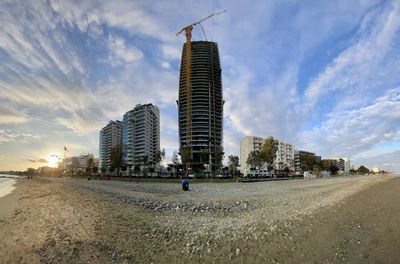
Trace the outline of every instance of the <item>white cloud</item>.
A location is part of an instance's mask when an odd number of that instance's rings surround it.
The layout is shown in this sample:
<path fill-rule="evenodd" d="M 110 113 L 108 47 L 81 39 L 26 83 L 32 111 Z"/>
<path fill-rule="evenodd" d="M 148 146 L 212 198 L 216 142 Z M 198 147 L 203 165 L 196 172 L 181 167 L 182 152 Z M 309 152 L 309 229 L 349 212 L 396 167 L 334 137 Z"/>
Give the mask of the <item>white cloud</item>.
<path fill-rule="evenodd" d="M 176 42 L 175 45 L 167 44 L 161 46 L 163 47 L 161 47 L 163 55 L 165 59 L 180 60 L 181 54 L 181 47 L 176 45 Z"/>
<path fill-rule="evenodd" d="M 164 69 L 170 69 L 171 67 L 170 63 L 164 61 L 162 62 L 161 63 L 161 67 Z"/>
<path fill-rule="evenodd" d="M 383 96 L 378 98 L 370 105 L 360 107 L 356 109 L 331 112 L 326 120 L 319 126 L 310 131 L 304 132 L 301 136 L 301 145 L 324 155 L 331 155 L 334 153 L 345 156 L 352 156 L 368 150 L 380 143 L 400 140 L 400 135 L 399 131 L 400 127 L 400 107 L 400 88 L 388 90 Z"/>
<path fill-rule="evenodd" d="M 348 48 L 335 58 L 318 77 L 313 80 L 305 92 L 308 106 L 312 106 L 325 95 L 332 92 L 347 90 L 357 94 L 357 90 L 366 92 L 366 90 L 376 88 L 370 81 L 377 81 L 374 77 L 378 76 L 380 82 L 385 77 L 390 77 L 392 73 L 385 65 L 388 61 L 384 61 L 391 49 L 400 25 L 400 15 L 399 11 L 400 7 L 399 3 L 392 3 L 389 8 L 382 13 L 377 15 L 376 12 L 369 13 L 362 23 L 359 30 L 360 38 L 356 43 Z M 377 75 L 377 71 L 380 71 L 381 75 Z M 386 71 L 381 71 L 383 66 Z"/>
<path fill-rule="evenodd" d="M 86 111 L 86 113 L 83 113 L 75 112 L 69 117 L 58 117 L 54 119 L 57 123 L 66 127 L 77 133 L 82 134 L 86 134 L 91 132 L 95 132 L 99 131 L 104 124 L 103 123 L 95 111 Z"/>
<path fill-rule="evenodd" d="M 45 136 L 27 133 L 23 133 L 12 130 L 8 130 L 0 129 L 0 144 L 3 143 L 13 142 L 28 143 L 33 141 L 38 140 L 44 137 Z"/>
<path fill-rule="evenodd" d="M 382 95 L 387 88 L 397 86 L 400 53 L 398 47 L 399 3 L 381 3 L 363 15 L 375 2 L 369 1 L 302 4 L 289 2 L 270 1 L 254 4 L 224 3 L 228 13 L 207 21 L 204 25 L 208 38 L 219 43 L 223 73 L 225 112 L 224 148 L 227 154 L 238 154 L 240 137 L 247 135 L 271 136 L 330 155 L 341 151 L 352 154 L 364 151 L 384 140 L 391 142 L 398 140 L 400 134 L 394 129 L 400 113 L 396 106 L 398 91 L 392 88 L 391 94 Z M 135 104 L 153 102 L 161 107 L 162 143 L 171 151 L 178 147 L 176 120 L 172 117 L 176 112 L 179 72 L 175 70 L 179 63 L 184 36 L 178 38 L 174 35 L 179 28 L 221 8 L 220 4 L 210 1 L 190 2 L 90 1 L 52 1 L 42 1 L 0 4 L 0 22 L 3 26 L 0 35 L 0 59 L 6 63 L 0 63 L 0 103 L 11 102 L 15 109 L 2 114 L 0 109 L 0 123 L 23 125 L 34 115 L 42 125 L 45 120 L 51 120 L 81 135 L 88 134 L 97 140 L 97 130 L 110 119 L 120 119 L 123 113 L 133 108 Z M 313 48 L 330 47 L 326 42 L 337 42 L 345 47 L 323 70 L 313 69 L 314 78 L 303 95 L 298 83 L 302 60 L 314 52 Z M 304 126 L 308 121 L 311 112 L 317 119 L 312 130 Z M 194 28 L 193 39 L 202 38 L 201 28 Z M 106 62 L 118 65 L 118 72 L 111 71 Z M 342 41 L 350 31 L 354 36 L 348 41 Z M 316 107 L 328 105 L 323 114 Z M 82 45 L 89 45 L 91 50 L 84 50 Z M 94 58 L 90 57 L 92 51 L 96 53 Z M 97 60 L 107 65 L 97 65 Z"/>
<path fill-rule="evenodd" d="M 10 106 L 6 107 L 4 106 L 0 106 L 0 124 L 8 124 L 12 123 L 16 124 L 23 123 L 27 122 L 31 120 L 31 117 L 25 113 L 22 112 L 15 109 Z"/>
<path fill-rule="evenodd" d="M 130 63 L 140 61 L 143 57 L 144 56 L 142 51 L 136 47 L 132 45 L 127 46 L 123 38 L 115 36 L 110 36 L 109 41 L 109 46 L 112 52 L 112 54 L 110 60 L 113 65 L 120 65 L 126 63 Z"/>

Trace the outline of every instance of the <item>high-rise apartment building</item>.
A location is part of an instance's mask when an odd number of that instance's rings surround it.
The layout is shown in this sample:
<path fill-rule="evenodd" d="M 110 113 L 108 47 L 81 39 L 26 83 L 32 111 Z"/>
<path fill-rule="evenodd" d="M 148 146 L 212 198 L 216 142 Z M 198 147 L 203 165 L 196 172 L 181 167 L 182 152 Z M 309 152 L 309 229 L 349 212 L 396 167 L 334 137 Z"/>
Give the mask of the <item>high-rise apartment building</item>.
<path fill-rule="evenodd" d="M 184 44 L 182 54 L 179 84 L 178 114 L 179 122 L 179 139 L 181 153 L 183 148 L 190 149 L 191 161 L 191 165 L 194 169 L 205 164 L 215 163 L 215 156 L 217 152 L 222 152 L 223 129 L 223 97 L 221 71 L 218 47 L 216 42 L 200 41 L 193 41 L 189 47 L 191 47 L 191 53 L 186 53 L 187 43 Z"/>
<path fill-rule="evenodd" d="M 100 133 L 99 148 L 100 164 L 100 168 L 104 168 L 109 171 L 111 165 L 110 154 L 113 147 L 119 144 L 122 145 L 122 122 L 117 120 L 118 121 L 110 121 L 108 125 L 101 129 Z"/>
<path fill-rule="evenodd" d="M 125 113 L 123 117 L 123 126 L 122 141 L 123 145 L 124 161 L 127 166 L 133 166 L 140 163 L 143 157 L 147 156 L 149 164 L 155 161 L 156 152 L 160 150 L 160 112 L 158 107 L 152 104 L 143 104 L 145 105 L 138 104 L 131 110 Z"/>

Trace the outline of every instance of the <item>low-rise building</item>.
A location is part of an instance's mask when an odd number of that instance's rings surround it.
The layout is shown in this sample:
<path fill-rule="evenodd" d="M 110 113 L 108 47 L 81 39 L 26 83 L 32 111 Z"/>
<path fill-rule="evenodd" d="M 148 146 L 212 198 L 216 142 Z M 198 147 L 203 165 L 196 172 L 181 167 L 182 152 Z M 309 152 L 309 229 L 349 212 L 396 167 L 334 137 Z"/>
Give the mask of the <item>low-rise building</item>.
<path fill-rule="evenodd" d="M 63 172 L 68 173 L 73 172 L 71 173 L 78 172 L 85 172 L 89 171 L 94 172 L 98 170 L 99 168 L 99 159 L 97 158 L 92 154 L 83 154 L 83 155 L 72 157 L 67 157 L 63 159 L 59 166 L 59 169 Z"/>

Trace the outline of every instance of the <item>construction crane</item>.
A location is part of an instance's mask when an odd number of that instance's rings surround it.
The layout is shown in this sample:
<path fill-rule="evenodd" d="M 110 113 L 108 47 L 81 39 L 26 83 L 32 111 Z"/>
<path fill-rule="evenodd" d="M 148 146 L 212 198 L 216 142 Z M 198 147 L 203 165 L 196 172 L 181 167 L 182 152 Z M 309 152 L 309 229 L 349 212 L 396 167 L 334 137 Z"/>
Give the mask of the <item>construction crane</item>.
<path fill-rule="evenodd" d="M 64 146 L 64 158 L 66 158 L 66 152 L 69 152 L 66 146 Z"/>
<path fill-rule="evenodd" d="M 176 36 L 179 36 L 185 30 L 186 42 L 186 81 L 185 85 L 186 97 L 186 146 L 190 146 L 191 136 L 191 119 L 190 115 L 191 109 L 191 56 L 191 47 L 192 31 L 194 26 L 199 25 L 201 26 L 204 36 L 205 34 L 204 30 L 200 23 L 214 16 L 217 16 L 227 11 L 224 10 L 219 12 L 213 13 L 206 17 L 196 22 L 191 24 L 184 27 L 178 32 L 177 32 Z"/>

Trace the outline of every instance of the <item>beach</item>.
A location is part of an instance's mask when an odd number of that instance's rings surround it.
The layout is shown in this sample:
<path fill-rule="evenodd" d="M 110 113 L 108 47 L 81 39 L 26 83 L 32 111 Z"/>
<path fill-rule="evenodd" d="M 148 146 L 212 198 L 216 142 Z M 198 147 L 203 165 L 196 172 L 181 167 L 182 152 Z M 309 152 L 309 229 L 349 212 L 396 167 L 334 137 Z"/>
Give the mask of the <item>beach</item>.
<path fill-rule="evenodd" d="M 15 189 L 14 184 L 17 182 L 13 179 L 4 178 L 0 178 L 0 198 L 4 196 L 5 196 L 10 193 Z"/>
<path fill-rule="evenodd" d="M 226 263 L 355 263 L 397 263 L 400 256 L 400 209 L 400 177 L 374 176 L 340 177 L 323 179 L 249 183 L 206 183 L 190 184 L 190 192 L 182 192 L 178 183 L 147 183 L 89 180 L 65 178 L 50 178 L 18 179 L 15 190 L 0 199 L 0 258 L 2 263 Z"/>

